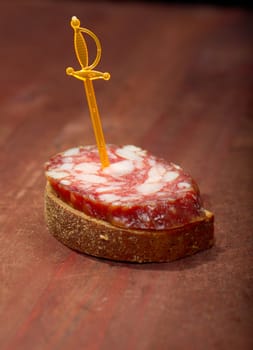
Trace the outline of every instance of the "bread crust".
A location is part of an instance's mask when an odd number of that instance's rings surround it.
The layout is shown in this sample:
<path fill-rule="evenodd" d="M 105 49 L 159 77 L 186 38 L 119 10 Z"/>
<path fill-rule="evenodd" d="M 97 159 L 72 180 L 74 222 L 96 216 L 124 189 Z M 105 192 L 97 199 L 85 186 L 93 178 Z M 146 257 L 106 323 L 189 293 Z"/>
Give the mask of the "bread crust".
<path fill-rule="evenodd" d="M 48 182 L 45 191 L 45 215 L 48 228 L 51 234 L 64 244 L 73 249 L 94 256 L 118 261 L 139 262 L 137 263 L 152 262 L 165 262 L 172 261 L 211 247 L 214 243 L 214 217 L 211 212 L 205 211 L 205 217 L 186 225 L 167 230 L 155 231 L 126 229 L 114 226 L 104 221 L 93 218 L 73 208 L 61 200 L 54 191 Z"/>

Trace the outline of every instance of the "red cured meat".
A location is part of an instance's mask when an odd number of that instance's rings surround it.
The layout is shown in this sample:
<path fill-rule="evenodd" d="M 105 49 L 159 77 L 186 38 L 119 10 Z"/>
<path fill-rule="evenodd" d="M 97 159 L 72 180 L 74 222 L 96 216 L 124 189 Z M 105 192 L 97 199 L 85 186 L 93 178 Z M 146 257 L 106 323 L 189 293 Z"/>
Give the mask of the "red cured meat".
<path fill-rule="evenodd" d="M 89 146 L 74 148 L 58 154 L 51 158 L 45 165 L 47 179 L 55 191 L 62 200 L 88 215 L 108 222 L 116 226 L 133 229 L 164 230 L 184 225 L 204 216 L 199 190 L 197 185 L 189 174 L 185 173 L 179 166 L 164 161 L 135 146 L 122 146 L 108 145 L 107 150 L 110 162 L 110 167 L 102 169 L 98 152 L 96 146 Z"/>

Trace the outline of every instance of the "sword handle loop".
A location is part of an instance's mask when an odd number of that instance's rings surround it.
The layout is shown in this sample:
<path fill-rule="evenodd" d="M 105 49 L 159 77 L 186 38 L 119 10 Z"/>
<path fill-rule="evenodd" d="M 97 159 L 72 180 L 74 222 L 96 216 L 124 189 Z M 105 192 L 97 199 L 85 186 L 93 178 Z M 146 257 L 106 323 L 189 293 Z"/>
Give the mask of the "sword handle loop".
<path fill-rule="evenodd" d="M 85 28 L 80 27 L 80 21 L 77 17 L 73 16 L 71 20 L 71 25 L 74 30 L 74 45 L 77 58 L 80 64 L 82 69 L 89 70 L 91 70 L 96 67 L 99 62 L 101 58 L 101 45 L 99 40 L 97 36 L 91 31 Z M 82 33 L 85 33 L 89 35 L 95 42 L 97 51 L 96 56 L 94 62 L 90 65 L 88 65 L 88 52 L 87 45 L 83 36 Z"/>

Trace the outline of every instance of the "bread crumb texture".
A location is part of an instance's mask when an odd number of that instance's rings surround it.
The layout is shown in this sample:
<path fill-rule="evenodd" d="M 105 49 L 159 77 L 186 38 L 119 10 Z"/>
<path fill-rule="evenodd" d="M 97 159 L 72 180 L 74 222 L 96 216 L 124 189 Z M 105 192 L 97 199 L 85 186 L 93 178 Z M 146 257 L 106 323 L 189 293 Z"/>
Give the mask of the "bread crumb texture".
<path fill-rule="evenodd" d="M 75 250 L 94 256 L 119 261 L 125 261 L 141 263 L 148 262 L 167 262 L 191 255 L 197 252 L 211 247 L 214 243 L 214 215 L 210 212 L 206 210 L 206 216 L 193 223 L 172 229 L 155 231 L 123 229 L 112 225 L 104 221 L 92 218 L 73 208 L 58 198 L 49 184 L 47 184 L 45 192 L 45 215 L 48 228 L 51 234 L 65 245 Z"/>

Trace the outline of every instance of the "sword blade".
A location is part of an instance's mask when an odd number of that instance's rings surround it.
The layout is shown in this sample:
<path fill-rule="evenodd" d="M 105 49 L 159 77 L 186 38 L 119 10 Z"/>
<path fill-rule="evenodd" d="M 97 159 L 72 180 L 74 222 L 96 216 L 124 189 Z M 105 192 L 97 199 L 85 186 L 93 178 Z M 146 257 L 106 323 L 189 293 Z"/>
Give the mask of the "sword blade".
<path fill-rule="evenodd" d="M 84 79 L 84 86 L 88 103 L 88 105 L 95 135 L 97 145 L 102 166 L 102 168 L 104 168 L 110 165 L 106 149 L 106 146 L 100 118 L 98 109 L 92 80 L 88 79 Z"/>

